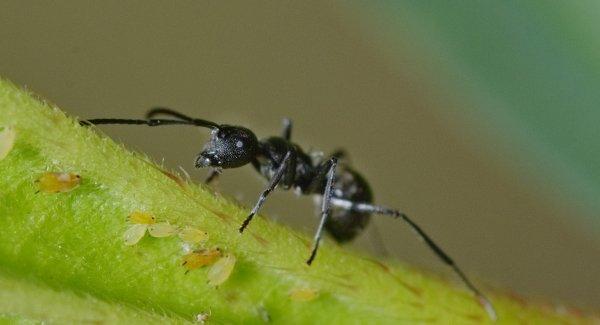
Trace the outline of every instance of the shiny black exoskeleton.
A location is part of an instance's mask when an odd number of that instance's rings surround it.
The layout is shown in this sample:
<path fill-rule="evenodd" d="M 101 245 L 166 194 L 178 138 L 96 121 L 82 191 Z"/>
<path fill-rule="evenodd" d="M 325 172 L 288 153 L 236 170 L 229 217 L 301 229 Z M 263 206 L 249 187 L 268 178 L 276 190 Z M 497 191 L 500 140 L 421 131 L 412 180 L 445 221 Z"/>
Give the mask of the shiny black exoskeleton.
<path fill-rule="evenodd" d="M 252 131 L 244 127 L 219 124 L 201 119 L 196 119 L 167 108 L 154 108 L 147 113 L 147 119 L 93 119 L 80 122 L 84 124 L 128 124 L 153 126 L 170 125 L 188 125 L 204 127 L 211 129 L 210 139 L 196 158 L 194 163 L 197 168 L 210 167 L 207 183 L 215 179 L 223 169 L 239 167 L 250 164 L 268 180 L 268 186 L 260 195 L 256 203 L 247 217 L 240 226 L 239 231 L 243 232 L 260 209 L 268 196 L 277 187 L 286 189 L 295 189 L 302 194 L 320 196 L 320 221 L 314 237 L 313 248 L 306 262 L 310 265 L 315 260 L 324 228 L 337 242 L 345 242 L 353 239 L 366 227 L 372 214 L 387 215 L 403 221 L 414 231 L 443 262 L 449 265 L 485 307 L 491 317 L 495 319 L 495 312 L 490 302 L 470 281 L 462 271 L 446 253 L 414 222 L 405 214 L 397 210 L 372 204 L 373 196 L 370 187 L 363 177 L 343 162 L 344 152 L 338 151 L 323 159 L 313 158 L 303 151 L 301 147 L 291 141 L 291 122 L 285 118 L 282 135 L 259 140 Z M 170 116 L 175 119 L 156 119 L 158 115 Z"/>

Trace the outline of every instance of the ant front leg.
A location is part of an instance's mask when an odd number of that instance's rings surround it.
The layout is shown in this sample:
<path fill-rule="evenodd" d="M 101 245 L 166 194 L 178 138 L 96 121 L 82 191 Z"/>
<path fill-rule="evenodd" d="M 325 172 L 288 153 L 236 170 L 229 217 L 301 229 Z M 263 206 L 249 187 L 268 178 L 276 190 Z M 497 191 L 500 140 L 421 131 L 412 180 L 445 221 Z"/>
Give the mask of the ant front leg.
<path fill-rule="evenodd" d="M 326 223 L 330 213 L 331 197 L 334 180 L 335 176 L 335 172 L 337 165 L 337 158 L 332 156 L 326 163 L 322 165 L 316 178 L 315 177 L 315 182 L 319 182 L 324 175 L 323 174 L 327 175 L 327 182 L 324 190 L 323 197 L 321 212 L 321 217 L 319 225 L 313 241 L 313 247 L 310 256 L 306 262 L 309 265 L 311 265 L 316 256 L 322 236 L 323 228 Z"/>
<path fill-rule="evenodd" d="M 239 232 L 242 233 L 254 217 L 258 212 L 264 203 L 269 194 L 274 190 L 282 178 L 290 162 L 290 159 L 292 155 L 292 151 L 288 151 L 286 154 L 279 167 L 271 179 L 267 187 L 261 194 L 257 202 L 248 216 L 243 222 L 239 229 Z"/>

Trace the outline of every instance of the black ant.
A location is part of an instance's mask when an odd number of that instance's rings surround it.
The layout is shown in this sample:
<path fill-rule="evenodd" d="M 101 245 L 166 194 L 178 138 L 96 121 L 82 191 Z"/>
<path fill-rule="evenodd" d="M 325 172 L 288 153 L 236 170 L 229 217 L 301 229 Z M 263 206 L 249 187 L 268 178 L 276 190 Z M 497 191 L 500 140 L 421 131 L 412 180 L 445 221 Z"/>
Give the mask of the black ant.
<path fill-rule="evenodd" d="M 314 237 L 313 247 L 306 263 L 311 266 L 316 256 L 322 236 L 323 229 L 327 230 L 337 242 L 347 242 L 357 236 L 368 224 L 371 214 L 387 215 L 405 222 L 445 264 L 449 265 L 482 304 L 492 319 L 497 318 L 494 309 L 490 302 L 472 283 L 456 264 L 421 228 L 404 213 L 394 209 L 372 204 L 373 196 L 369 185 L 363 177 L 340 160 L 345 157 L 345 151 L 338 150 L 324 160 L 309 157 L 297 144 L 291 142 L 292 122 L 285 118 L 282 135 L 259 140 L 252 131 L 244 127 L 220 124 L 205 120 L 193 118 L 167 108 L 158 107 L 150 110 L 146 115 L 146 119 L 93 119 L 81 122 L 82 125 L 113 124 L 125 124 L 155 126 L 170 125 L 192 125 L 211 129 L 211 137 L 195 160 L 195 168 L 211 167 L 206 183 L 215 179 L 223 169 L 240 167 L 251 163 L 255 169 L 267 179 L 269 183 L 248 215 L 239 228 L 239 233 L 243 232 L 260 209 L 271 192 L 278 186 L 287 190 L 293 188 L 306 195 L 320 195 L 321 215 L 320 222 Z M 156 119 L 156 115 L 166 115 L 175 119 Z"/>

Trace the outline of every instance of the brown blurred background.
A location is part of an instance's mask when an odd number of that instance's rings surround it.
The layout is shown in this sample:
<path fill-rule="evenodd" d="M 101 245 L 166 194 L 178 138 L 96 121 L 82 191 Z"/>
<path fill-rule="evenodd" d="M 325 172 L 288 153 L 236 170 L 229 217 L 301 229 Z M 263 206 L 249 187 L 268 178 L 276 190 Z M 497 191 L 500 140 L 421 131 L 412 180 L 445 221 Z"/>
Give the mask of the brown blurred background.
<path fill-rule="evenodd" d="M 244 125 L 256 131 L 259 137 L 279 134 L 283 116 L 294 119 L 293 139 L 307 150 L 316 149 L 328 152 L 342 146 L 349 151 L 353 164 L 371 183 L 378 203 L 400 208 L 415 218 L 472 276 L 492 285 L 510 289 L 526 295 L 598 309 L 600 286 L 596 276 L 600 274 L 599 241 L 583 233 L 581 227 L 553 216 L 579 213 L 546 189 L 553 185 L 542 181 L 525 183 L 513 169 L 509 152 L 504 161 L 472 144 L 478 136 L 465 121 L 440 118 L 439 108 L 452 110 L 454 103 L 444 101 L 420 73 L 413 49 L 407 48 L 406 57 L 396 58 L 402 65 L 392 67 L 369 38 L 361 13 L 349 6 L 326 2 L 179 2 L 176 7 L 163 2 L 78 1 L 42 2 L 2 1 L 0 12 L 0 75 L 33 90 L 75 116 L 83 118 L 113 117 L 140 118 L 147 108 L 163 104 L 189 114 L 219 122 Z M 187 128 L 157 128 L 106 126 L 101 129 L 130 148 L 148 153 L 174 169 L 181 165 L 199 182 L 207 172 L 193 170 L 193 159 L 207 138 L 207 130 Z M 394 259 L 434 270 L 451 278 L 452 274 L 400 223 L 381 217 L 374 221 Z M 311 233 L 317 224 L 311 199 L 280 192 L 268 200 L 263 214 Z M 216 186 L 250 206 L 264 185 L 250 167 L 226 172 Z M 368 231 L 356 243 L 357 249 L 373 251 Z M 489 143 L 490 152 L 497 149 L 495 144 Z"/>

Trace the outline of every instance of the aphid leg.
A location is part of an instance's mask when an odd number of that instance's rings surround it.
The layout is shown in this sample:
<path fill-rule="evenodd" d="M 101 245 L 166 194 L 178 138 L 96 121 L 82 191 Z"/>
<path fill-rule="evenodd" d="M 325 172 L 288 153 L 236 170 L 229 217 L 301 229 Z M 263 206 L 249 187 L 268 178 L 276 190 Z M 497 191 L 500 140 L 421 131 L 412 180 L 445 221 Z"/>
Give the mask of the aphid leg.
<path fill-rule="evenodd" d="M 243 222 L 239 229 L 239 231 L 241 234 L 251 221 L 254 216 L 259 210 L 262 206 L 268 195 L 273 191 L 280 181 L 290 162 L 290 158 L 293 152 L 288 151 L 285 156 L 276 172 L 270 181 L 267 187 L 261 194 L 257 202 L 248 216 Z"/>
<path fill-rule="evenodd" d="M 367 203 L 354 202 L 347 200 L 336 198 L 331 199 L 332 204 L 339 207 L 350 210 L 360 212 L 376 214 L 387 215 L 403 221 L 420 237 L 435 254 L 439 259 L 452 268 L 466 286 L 474 293 L 478 300 L 484 307 L 489 316 L 493 320 L 497 320 L 497 315 L 495 310 L 489 299 L 470 281 L 462 270 L 455 263 L 421 228 L 404 213 L 396 210 L 381 206 L 374 205 Z"/>
<path fill-rule="evenodd" d="M 327 181 L 325 189 L 323 195 L 321 213 L 321 217 L 319 225 L 313 241 L 313 247 L 310 256 L 306 262 L 310 266 L 316 256 L 316 255 L 320 242 L 322 236 L 322 232 L 325 224 L 329 216 L 330 212 L 330 208 L 332 189 L 334 181 L 335 175 L 335 171 L 337 164 L 337 158 L 332 156 L 325 164 L 321 165 L 317 178 L 315 180 L 321 179 L 321 175 L 325 170 L 327 177 Z"/>
<path fill-rule="evenodd" d="M 206 178 L 204 183 L 207 184 L 209 184 L 217 178 L 221 173 L 221 171 L 217 169 L 213 168 L 211 168 Z"/>
<path fill-rule="evenodd" d="M 292 122 L 291 119 L 288 118 L 284 118 L 282 121 L 283 127 L 282 136 L 285 140 L 290 141 L 291 139 L 292 126 Z"/>

